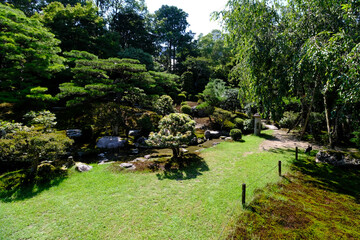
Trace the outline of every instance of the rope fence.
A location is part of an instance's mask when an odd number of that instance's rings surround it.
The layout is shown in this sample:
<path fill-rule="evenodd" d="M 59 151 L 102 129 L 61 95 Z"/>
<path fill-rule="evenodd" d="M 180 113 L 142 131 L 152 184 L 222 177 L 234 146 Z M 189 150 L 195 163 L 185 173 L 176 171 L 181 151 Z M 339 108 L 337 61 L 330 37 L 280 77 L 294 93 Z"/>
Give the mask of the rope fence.
<path fill-rule="evenodd" d="M 246 189 L 254 185 L 259 182 L 259 180 L 263 178 L 273 171 L 277 168 L 279 177 L 283 176 L 282 175 L 282 162 L 278 160 L 278 164 L 262 174 L 262 175 L 257 178 L 249 183 L 248 184 L 244 183 L 243 182 L 242 186 L 241 203 L 244 208 L 246 205 Z M 235 211 L 235 210 L 240 203 L 240 201 L 236 201 L 236 203 L 232 209 L 228 219 L 226 222 L 226 225 L 223 227 L 218 239 L 220 240 L 225 229 L 229 224 L 232 217 Z M 298 147 L 296 147 L 295 150 L 295 159 L 298 160 Z"/>

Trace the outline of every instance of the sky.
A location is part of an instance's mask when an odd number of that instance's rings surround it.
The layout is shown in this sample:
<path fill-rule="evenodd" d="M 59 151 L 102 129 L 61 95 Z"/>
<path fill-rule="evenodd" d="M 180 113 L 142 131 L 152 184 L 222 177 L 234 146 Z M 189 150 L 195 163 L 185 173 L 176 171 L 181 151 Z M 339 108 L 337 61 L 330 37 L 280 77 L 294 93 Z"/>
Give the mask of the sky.
<path fill-rule="evenodd" d="M 190 25 L 189 30 L 195 33 L 197 38 L 200 33 L 206 34 L 211 32 L 214 29 L 221 29 L 220 23 L 214 21 L 210 21 L 210 14 L 214 11 L 219 11 L 224 9 L 226 4 L 228 0 L 145 0 L 149 12 L 153 13 L 157 10 L 163 5 L 176 6 L 184 11 L 189 14 L 187 20 Z"/>

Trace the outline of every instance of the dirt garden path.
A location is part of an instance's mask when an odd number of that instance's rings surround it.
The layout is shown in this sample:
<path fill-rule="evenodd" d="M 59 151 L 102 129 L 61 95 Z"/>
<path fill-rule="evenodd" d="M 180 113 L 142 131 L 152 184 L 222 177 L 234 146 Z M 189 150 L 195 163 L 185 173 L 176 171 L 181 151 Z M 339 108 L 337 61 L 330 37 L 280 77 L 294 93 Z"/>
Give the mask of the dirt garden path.
<path fill-rule="evenodd" d="M 264 125 L 268 128 L 273 130 L 273 138 L 265 140 L 259 147 L 259 150 L 266 151 L 271 150 L 269 149 L 286 148 L 293 148 L 298 147 L 299 151 L 303 151 L 309 146 L 307 145 L 312 145 L 312 148 L 315 150 L 321 149 L 321 146 L 312 144 L 308 143 L 310 142 L 302 141 L 298 140 L 294 134 L 290 133 L 288 134 L 286 131 L 277 129 L 275 126 L 271 125 Z"/>

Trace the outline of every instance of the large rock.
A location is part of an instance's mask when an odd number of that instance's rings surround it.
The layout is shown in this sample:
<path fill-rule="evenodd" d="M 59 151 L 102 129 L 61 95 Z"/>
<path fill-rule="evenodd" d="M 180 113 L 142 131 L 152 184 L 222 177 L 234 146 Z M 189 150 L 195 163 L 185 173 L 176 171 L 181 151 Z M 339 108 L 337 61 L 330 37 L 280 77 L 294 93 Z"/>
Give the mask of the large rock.
<path fill-rule="evenodd" d="M 348 154 L 342 152 L 327 150 L 329 151 L 321 150 L 323 151 L 319 151 L 316 155 L 316 162 L 322 162 L 331 164 L 335 166 L 360 166 L 360 160 L 352 157 Z"/>
<path fill-rule="evenodd" d="M 77 138 L 82 136 L 82 131 L 79 129 L 70 129 L 66 130 L 66 135 L 70 138 Z"/>
<path fill-rule="evenodd" d="M 206 130 L 204 133 L 205 138 L 208 139 L 215 139 L 219 138 L 221 134 L 220 133 L 219 131 Z"/>
<path fill-rule="evenodd" d="M 136 169 L 135 165 L 131 163 L 121 163 L 119 166 L 122 168 L 133 170 Z"/>
<path fill-rule="evenodd" d="M 80 172 L 85 172 L 90 171 L 93 167 L 84 163 L 78 162 L 75 164 L 75 169 L 79 171 Z"/>
<path fill-rule="evenodd" d="M 125 146 L 127 142 L 126 140 L 119 138 L 121 137 L 111 136 L 106 136 L 99 139 L 96 145 L 99 148 L 103 148 L 108 149 L 121 148 L 125 147 Z"/>

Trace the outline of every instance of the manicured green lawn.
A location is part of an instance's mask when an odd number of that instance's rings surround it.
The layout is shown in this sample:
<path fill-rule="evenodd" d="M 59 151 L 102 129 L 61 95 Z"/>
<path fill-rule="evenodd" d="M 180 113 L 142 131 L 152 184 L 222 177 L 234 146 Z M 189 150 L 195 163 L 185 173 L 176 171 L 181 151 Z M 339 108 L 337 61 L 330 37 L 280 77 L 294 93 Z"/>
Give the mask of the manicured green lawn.
<path fill-rule="evenodd" d="M 244 136 L 245 142 L 229 143 L 224 142 L 213 148 L 207 149 L 201 152 L 203 162 L 184 170 L 176 175 L 146 172 L 125 172 L 115 173 L 109 170 L 109 165 L 95 165 L 92 171 L 85 173 L 79 173 L 72 171 L 68 178 L 56 185 L 32 195 L 23 199 L 9 202 L 0 201 L 0 239 L 217 239 L 225 226 L 222 237 L 226 237 L 234 222 L 229 216 L 237 216 L 242 209 L 240 202 L 242 183 L 248 183 L 247 196 L 247 202 L 251 202 L 256 188 L 263 188 L 269 183 L 273 183 L 280 180 L 276 166 L 279 160 L 284 161 L 283 172 L 288 170 L 289 162 L 293 160 L 295 154 L 291 151 L 280 152 L 259 152 L 259 145 L 265 138 L 253 136 Z"/>

